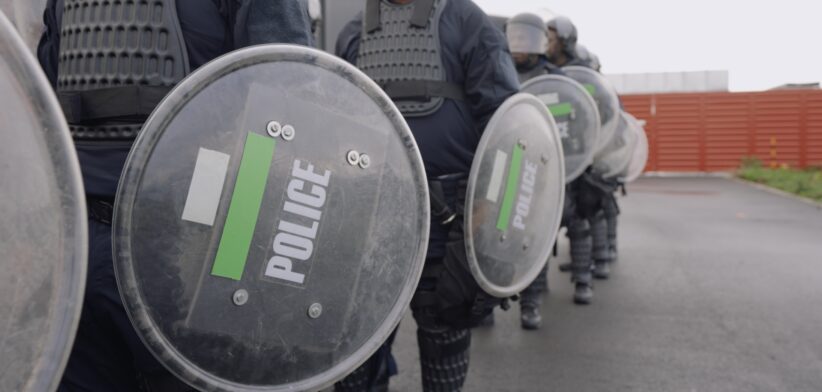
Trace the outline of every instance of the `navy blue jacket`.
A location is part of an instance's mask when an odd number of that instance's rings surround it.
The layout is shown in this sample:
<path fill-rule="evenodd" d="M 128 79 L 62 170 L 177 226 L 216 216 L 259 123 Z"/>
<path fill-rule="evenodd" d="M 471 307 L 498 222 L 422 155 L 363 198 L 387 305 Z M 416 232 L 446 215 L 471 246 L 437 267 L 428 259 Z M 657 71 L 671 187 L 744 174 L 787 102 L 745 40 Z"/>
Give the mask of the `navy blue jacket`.
<path fill-rule="evenodd" d="M 428 116 L 420 117 L 410 117 L 406 119 L 415 137 L 429 178 L 452 174 L 465 174 L 469 173 L 480 138 L 491 116 L 505 100 L 519 91 L 517 73 L 510 55 L 506 38 L 481 9 L 469 0 L 449 0 L 443 11 L 439 28 L 444 69 L 448 82 L 463 86 L 467 100 L 463 102 L 446 99 L 438 111 Z M 337 55 L 356 65 L 362 28 L 362 13 L 343 29 L 338 38 L 336 49 Z M 444 257 L 449 227 L 432 221 L 427 258 Z M 455 195 L 447 194 L 446 197 L 456 199 Z"/>
<path fill-rule="evenodd" d="M 584 67 L 591 68 L 591 66 L 590 62 L 584 60 L 574 56 L 568 56 L 568 61 L 563 65 L 559 68 L 570 66 L 580 66 Z"/>
<path fill-rule="evenodd" d="M 502 33 L 482 10 L 469 0 L 449 0 L 444 8 L 439 28 L 443 60 L 447 81 L 464 87 L 467 101 L 462 102 L 446 99 L 441 109 L 429 116 L 406 118 L 414 135 L 422 156 L 429 178 L 448 174 L 468 173 L 482 132 L 496 109 L 509 97 L 517 93 L 519 89 L 516 70 L 510 56 L 506 39 Z M 356 65 L 362 28 L 362 13 L 343 29 L 338 38 L 335 54 Z"/>
<path fill-rule="evenodd" d="M 263 43 L 291 43 L 309 46 L 313 44 L 310 19 L 304 2 L 293 0 L 176 0 L 176 8 L 188 54 L 191 71 L 220 56 L 238 48 Z M 125 160 L 130 149 L 130 142 L 113 145 L 86 145 L 78 142 L 77 148 L 87 194 L 94 197 L 113 198 Z M 64 0 L 48 0 L 44 14 L 45 30 L 38 47 L 38 58 L 42 67 L 52 84 L 56 87 L 62 17 L 64 5 Z"/>
<path fill-rule="evenodd" d="M 517 66 L 518 76 L 521 83 L 524 83 L 531 79 L 548 74 L 551 74 L 565 76 L 565 72 L 559 67 L 550 62 L 545 56 L 538 56 L 536 63 L 531 66 L 523 66 L 521 65 Z"/>

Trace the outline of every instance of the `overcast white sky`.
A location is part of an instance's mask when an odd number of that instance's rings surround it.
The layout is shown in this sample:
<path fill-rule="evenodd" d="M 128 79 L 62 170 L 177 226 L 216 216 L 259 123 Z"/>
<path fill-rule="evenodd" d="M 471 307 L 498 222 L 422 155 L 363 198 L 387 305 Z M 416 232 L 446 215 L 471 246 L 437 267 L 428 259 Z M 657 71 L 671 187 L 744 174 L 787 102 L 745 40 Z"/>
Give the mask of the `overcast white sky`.
<path fill-rule="evenodd" d="M 762 90 L 786 83 L 822 82 L 822 0 L 743 1 L 739 0 L 473 0 L 489 14 L 508 16 L 524 11 L 540 13 L 546 17 L 551 13 L 569 16 L 579 29 L 580 42 L 599 55 L 605 73 L 628 73 L 713 70 L 728 70 L 730 74 L 730 88 L 734 91 Z"/>

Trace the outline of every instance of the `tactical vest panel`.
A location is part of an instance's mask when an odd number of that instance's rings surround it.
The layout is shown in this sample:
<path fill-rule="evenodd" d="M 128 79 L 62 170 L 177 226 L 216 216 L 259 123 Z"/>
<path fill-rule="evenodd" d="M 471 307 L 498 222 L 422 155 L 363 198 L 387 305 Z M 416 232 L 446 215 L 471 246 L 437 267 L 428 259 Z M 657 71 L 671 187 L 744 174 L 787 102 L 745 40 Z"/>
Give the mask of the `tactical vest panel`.
<path fill-rule="evenodd" d="M 447 82 L 446 74 L 443 66 L 441 42 L 439 35 L 439 22 L 446 4 L 447 0 L 419 0 L 407 5 L 392 4 L 385 0 L 369 0 L 364 18 L 363 31 L 357 61 L 357 66 L 379 84 L 392 98 L 402 113 L 407 116 L 425 116 L 436 112 L 442 105 L 444 98 L 463 99 L 462 87 Z"/>
<path fill-rule="evenodd" d="M 58 95 L 75 139 L 88 140 L 126 140 L 135 138 L 143 122 L 168 91 L 189 73 L 188 59 L 174 0 L 65 0 L 60 37 L 58 77 Z"/>

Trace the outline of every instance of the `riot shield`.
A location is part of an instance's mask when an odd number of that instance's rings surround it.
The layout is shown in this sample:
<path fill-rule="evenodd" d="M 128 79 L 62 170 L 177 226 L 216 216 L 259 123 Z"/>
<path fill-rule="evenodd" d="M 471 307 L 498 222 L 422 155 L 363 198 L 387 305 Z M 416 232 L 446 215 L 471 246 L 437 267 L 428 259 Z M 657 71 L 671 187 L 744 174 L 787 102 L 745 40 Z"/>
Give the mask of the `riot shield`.
<path fill-rule="evenodd" d="M 45 76 L 9 21 L 0 13 L 0 141 L 0 283 L 0 391 L 48 391 L 56 389 L 69 355 L 80 314 L 85 284 L 87 263 L 87 227 L 84 196 L 77 158 L 59 105 Z"/>
<path fill-rule="evenodd" d="M 628 166 L 622 175 L 625 183 L 634 182 L 643 172 L 647 163 L 649 154 L 649 144 L 646 132 L 642 126 L 636 118 L 628 113 L 626 113 L 630 124 L 632 124 L 632 129 L 636 132 L 638 137 L 636 147 L 634 148 L 632 157 Z"/>
<path fill-rule="evenodd" d="M 400 113 L 378 86 L 356 68 L 326 53 L 300 46 L 266 45 L 233 52 L 200 68 L 177 86 L 150 116 L 134 145 L 121 178 L 114 218 L 115 271 L 126 308 L 136 329 L 153 354 L 175 374 L 196 388 L 213 391 L 318 390 L 340 379 L 366 360 L 392 332 L 407 308 L 421 274 L 428 240 L 429 202 L 423 164 L 412 135 Z"/>
<path fill-rule="evenodd" d="M 604 178 L 609 179 L 621 176 L 629 165 L 639 138 L 637 132 L 633 129 L 633 125 L 626 112 L 621 112 L 616 130 L 610 144 L 605 147 L 595 158 L 593 166 L 593 170 Z"/>
<path fill-rule="evenodd" d="M 584 86 L 587 91 L 592 95 L 597 104 L 598 109 L 602 126 L 595 153 L 598 154 L 611 143 L 614 136 L 621 112 L 619 98 L 617 93 L 612 84 L 601 74 L 589 68 L 580 66 L 569 66 L 562 69 L 567 76 L 575 80 Z"/>
<path fill-rule="evenodd" d="M 556 124 L 542 102 L 530 94 L 517 94 L 506 101 L 493 116 L 485 130 L 476 152 L 467 186 L 465 213 L 465 241 L 470 269 L 477 282 L 487 293 L 502 298 L 517 294 L 533 281 L 548 259 L 560 222 L 564 200 L 564 163 L 562 145 Z"/>
<path fill-rule="evenodd" d="M 565 175 L 566 182 L 572 181 L 581 175 L 593 161 L 599 133 L 601 128 L 599 115 L 595 101 L 582 85 L 567 77 L 556 75 L 545 75 L 530 80 L 522 85 L 521 91 L 535 96 L 548 107 L 558 127 L 561 138 L 564 155 Z"/>
<path fill-rule="evenodd" d="M 46 4 L 46 0 L 4 0 L 0 2 L 0 11 L 4 12 L 7 17 L 15 27 L 26 46 L 32 53 L 36 53 L 36 49 L 41 36 L 45 27 L 43 20 L 43 14 Z"/>

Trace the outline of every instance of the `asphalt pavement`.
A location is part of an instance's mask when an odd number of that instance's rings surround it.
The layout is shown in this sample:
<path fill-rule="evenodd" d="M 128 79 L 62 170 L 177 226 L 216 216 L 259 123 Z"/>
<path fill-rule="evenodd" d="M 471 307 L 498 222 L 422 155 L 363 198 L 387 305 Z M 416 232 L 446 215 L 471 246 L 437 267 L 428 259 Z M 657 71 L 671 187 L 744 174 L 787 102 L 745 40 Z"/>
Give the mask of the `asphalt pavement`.
<path fill-rule="evenodd" d="M 609 280 L 596 282 L 594 302 L 588 306 L 572 305 L 569 277 L 555 267 L 568 259 L 568 241 L 561 235 L 559 258 L 552 260 L 549 274 L 550 290 L 542 306 L 543 326 L 538 332 L 521 330 L 517 304 L 509 312 L 496 311 L 496 325 L 474 330 L 470 371 L 464 391 L 822 391 L 822 209 L 818 206 L 765 191 L 737 181 L 718 178 L 644 178 L 628 187 L 628 196 L 620 199 L 619 259 Z M 392 379 L 391 391 L 421 391 L 414 322 L 410 316 L 403 320 L 394 350 L 401 373 Z"/>

